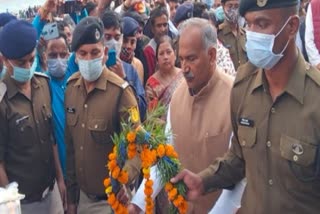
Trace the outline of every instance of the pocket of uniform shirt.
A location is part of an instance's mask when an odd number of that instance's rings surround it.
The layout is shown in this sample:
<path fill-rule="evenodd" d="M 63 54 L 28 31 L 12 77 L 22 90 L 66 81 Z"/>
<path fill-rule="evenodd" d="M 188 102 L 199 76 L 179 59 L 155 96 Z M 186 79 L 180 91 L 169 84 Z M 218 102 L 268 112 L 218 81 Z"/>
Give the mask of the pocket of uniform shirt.
<path fill-rule="evenodd" d="M 238 136 L 239 142 L 242 147 L 246 147 L 250 148 L 254 146 L 256 143 L 256 133 L 257 131 L 255 127 L 251 127 L 243 126 L 239 125 L 238 128 Z"/>
<path fill-rule="evenodd" d="M 88 128 L 94 141 L 99 144 L 106 144 L 110 142 L 111 138 L 109 134 L 108 132 L 107 134 L 107 122 L 103 119 L 90 119 L 88 123 Z"/>
<path fill-rule="evenodd" d="M 314 163 L 316 155 L 317 155 L 317 146 L 310 143 L 304 142 L 300 140 L 284 135 L 282 135 L 280 141 L 280 148 L 281 156 L 285 159 L 295 163 L 299 165 L 307 167 Z"/>

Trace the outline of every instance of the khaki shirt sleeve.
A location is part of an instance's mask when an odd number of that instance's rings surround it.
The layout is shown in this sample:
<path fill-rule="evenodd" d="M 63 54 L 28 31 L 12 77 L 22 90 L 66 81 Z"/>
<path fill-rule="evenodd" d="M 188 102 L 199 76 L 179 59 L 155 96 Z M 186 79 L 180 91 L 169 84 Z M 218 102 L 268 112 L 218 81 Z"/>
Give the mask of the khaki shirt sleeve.
<path fill-rule="evenodd" d="M 215 160 L 213 164 L 212 164 L 207 168 L 201 172 L 199 174 L 203 181 L 204 185 L 205 192 L 210 192 L 214 191 L 218 189 L 233 189 L 234 185 L 241 181 L 245 176 L 245 161 L 244 161 L 241 147 L 239 143 L 237 132 L 238 129 L 237 124 L 237 118 L 236 114 L 237 110 L 237 106 L 233 105 L 233 100 L 231 97 L 231 119 L 233 131 L 233 135 L 231 143 L 231 147 L 228 151 L 223 158 Z"/>
<path fill-rule="evenodd" d="M 132 87 L 128 87 L 124 90 L 120 100 L 119 108 L 119 112 L 121 121 L 128 121 L 129 117 L 131 118 L 131 122 L 133 122 L 133 126 L 136 127 L 140 125 L 140 121 L 139 112 L 137 101 L 131 88 Z M 139 157 L 137 156 L 132 159 L 127 161 L 125 164 L 124 169 L 128 172 L 129 176 L 129 183 L 133 182 L 138 176 L 140 172 L 141 165 L 141 161 Z M 136 110 L 137 115 L 132 115 L 130 109 Z M 138 118 L 136 118 L 137 116 L 138 114 Z"/>
<path fill-rule="evenodd" d="M 80 189 L 78 185 L 76 177 L 75 158 L 75 154 L 74 147 L 70 132 L 69 133 L 68 124 L 66 120 L 65 132 L 65 136 L 66 152 L 67 155 L 66 160 L 66 176 L 67 196 L 67 200 L 69 204 L 78 204 L 79 199 Z"/>
<path fill-rule="evenodd" d="M 9 133 L 7 120 L 5 114 L 5 110 L 4 103 L 1 103 L 0 101 L 0 161 L 4 161 L 5 157 L 6 149 L 8 141 L 8 133 Z M 4 102 L 3 100 L 2 102 Z"/>

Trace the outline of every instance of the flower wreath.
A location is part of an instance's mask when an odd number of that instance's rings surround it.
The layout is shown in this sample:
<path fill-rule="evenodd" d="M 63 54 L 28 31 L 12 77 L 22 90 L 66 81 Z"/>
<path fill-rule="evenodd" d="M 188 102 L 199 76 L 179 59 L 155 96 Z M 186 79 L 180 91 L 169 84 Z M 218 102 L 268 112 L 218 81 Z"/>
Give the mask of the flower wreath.
<path fill-rule="evenodd" d="M 151 166 L 156 165 L 159 173 L 161 184 L 165 187 L 170 203 L 169 213 L 179 213 L 184 214 L 187 210 L 186 191 L 186 187 L 184 183 L 180 182 L 173 184 L 170 182 L 170 178 L 174 177 L 181 169 L 181 165 L 176 152 L 173 146 L 165 143 L 167 140 L 167 135 L 165 132 L 165 123 L 159 122 L 159 118 L 165 113 L 166 109 L 162 106 L 158 106 L 151 111 L 153 112 L 148 112 L 146 121 L 142 125 L 134 129 L 131 121 L 135 121 L 137 118 L 137 113 L 134 109 L 129 110 L 130 114 L 129 123 L 121 123 L 122 131 L 118 134 L 114 134 L 112 139 L 114 144 L 113 152 L 108 155 L 108 159 L 107 167 L 109 171 L 109 176 L 104 181 L 105 191 L 108 196 L 108 202 L 116 214 L 123 214 L 128 213 L 127 207 L 116 198 L 116 194 L 122 185 L 127 184 L 129 175 L 123 168 L 126 161 L 131 159 L 138 155 L 140 156 L 143 176 L 146 180 L 144 189 L 146 206 L 146 213 L 149 214 L 153 213 L 154 207 L 154 202 L 151 196 L 153 192 L 153 182 L 150 178 L 150 170 Z"/>

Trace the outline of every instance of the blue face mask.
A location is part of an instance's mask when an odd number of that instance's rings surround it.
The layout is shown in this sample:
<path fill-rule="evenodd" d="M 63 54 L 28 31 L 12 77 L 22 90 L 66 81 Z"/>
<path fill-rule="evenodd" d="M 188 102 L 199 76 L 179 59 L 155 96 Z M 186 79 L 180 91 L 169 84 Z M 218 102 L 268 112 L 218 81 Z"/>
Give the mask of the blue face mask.
<path fill-rule="evenodd" d="M 257 67 L 260 68 L 268 70 L 272 69 L 280 60 L 283 56 L 283 54 L 287 47 L 289 43 L 289 40 L 281 52 L 277 54 L 274 53 L 273 50 L 275 39 L 282 31 L 287 24 L 290 20 L 292 18 L 289 18 L 280 30 L 276 35 L 272 34 L 266 34 L 249 31 L 246 31 L 246 35 L 247 39 L 246 46 L 247 55 L 248 57 L 250 62 Z"/>
<path fill-rule="evenodd" d="M 47 61 L 48 71 L 50 74 L 52 76 L 56 78 L 62 78 L 65 74 L 67 66 L 67 59 L 64 59 L 59 58 L 55 59 L 48 59 Z"/>
<path fill-rule="evenodd" d="M 3 79 L 7 71 L 7 69 L 4 65 L 3 68 L 0 74 L 0 80 Z"/>
<path fill-rule="evenodd" d="M 224 15 L 224 11 L 222 6 L 219 6 L 219 7 L 215 9 L 215 13 L 216 17 L 219 22 L 223 22 L 225 17 Z"/>
<path fill-rule="evenodd" d="M 91 60 L 82 60 L 78 59 L 79 70 L 83 78 L 89 82 L 93 82 L 97 80 L 100 76 L 103 70 L 103 66 L 102 62 L 103 56 L 102 57 Z"/>
<path fill-rule="evenodd" d="M 28 69 L 20 67 L 14 66 L 9 60 L 9 62 L 13 68 L 13 75 L 11 77 L 18 82 L 23 83 L 27 82 L 28 81 L 33 77 L 36 67 L 36 63 L 33 63 L 30 69 Z"/>

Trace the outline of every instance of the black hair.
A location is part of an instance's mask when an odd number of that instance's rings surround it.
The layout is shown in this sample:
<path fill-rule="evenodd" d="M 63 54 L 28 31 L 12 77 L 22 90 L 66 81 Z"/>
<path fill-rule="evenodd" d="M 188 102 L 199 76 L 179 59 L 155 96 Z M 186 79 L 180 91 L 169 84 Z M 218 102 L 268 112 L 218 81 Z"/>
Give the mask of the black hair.
<path fill-rule="evenodd" d="M 163 16 L 161 15 L 166 15 L 168 19 L 168 13 L 166 7 L 160 6 L 158 7 L 157 7 L 151 11 L 149 20 L 152 26 L 154 26 L 155 20 L 157 18 Z"/>
<path fill-rule="evenodd" d="M 115 12 L 110 10 L 106 10 L 106 12 L 102 15 L 101 19 L 104 25 L 105 30 L 106 29 L 115 28 L 117 29 L 118 27 L 122 33 L 122 29 L 121 20 L 119 14 Z"/>
<path fill-rule="evenodd" d="M 206 4 L 201 2 L 197 2 L 193 3 L 194 5 L 193 13 L 193 17 L 203 18 L 202 17 L 203 14 L 207 8 Z"/>
<path fill-rule="evenodd" d="M 92 12 L 97 6 L 98 5 L 93 2 L 88 2 L 85 6 L 84 8 L 86 9 L 88 14 L 90 14 L 90 12 Z"/>
<path fill-rule="evenodd" d="M 219 23 L 213 10 L 209 10 L 211 11 L 206 11 L 202 14 L 202 18 L 206 19 L 212 22 L 216 28 L 218 27 Z"/>
<path fill-rule="evenodd" d="M 162 43 L 168 42 L 172 48 L 174 52 L 175 50 L 175 48 L 173 40 L 167 35 L 161 37 L 160 38 L 157 44 L 156 51 L 156 58 L 158 61 L 158 56 L 159 48 Z"/>

